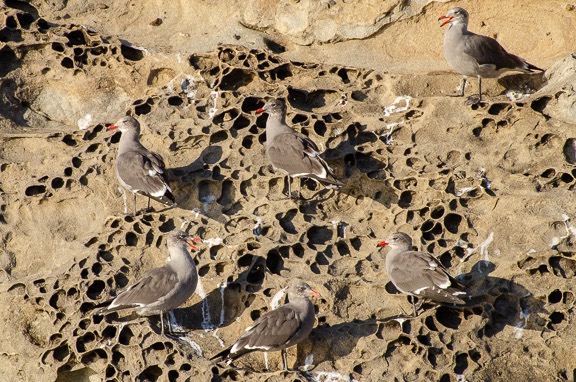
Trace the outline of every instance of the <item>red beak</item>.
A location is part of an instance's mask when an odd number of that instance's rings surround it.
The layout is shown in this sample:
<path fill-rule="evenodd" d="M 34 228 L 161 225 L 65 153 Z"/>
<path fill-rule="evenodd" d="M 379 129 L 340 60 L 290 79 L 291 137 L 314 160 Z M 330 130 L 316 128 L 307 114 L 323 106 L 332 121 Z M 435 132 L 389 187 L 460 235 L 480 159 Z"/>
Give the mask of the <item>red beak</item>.
<path fill-rule="evenodd" d="M 112 124 L 108 126 L 107 127 L 107 131 L 114 130 L 118 128 L 119 127 L 113 124 Z"/>
<path fill-rule="evenodd" d="M 201 242 L 201 239 L 197 237 L 191 238 L 193 237 L 191 237 L 187 239 L 186 242 L 190 248 L 195 249 L 193 250 L 198 251 L 198 247 L 193 243 L 197 243 Z"/>
<path fill-rule="evenodd" d="M 255 111 L 256 114 L 260 114 L 266 111 L 264 108 L 260 108 Z"/>
<path fill-rule="evenodd" d="M 381 247 L 379 248 L 387 246 L 389 243 L 385 241 L 382 241 L 378 243 L 377 246 L 377 247 Z"/>
<path fill-rule="evenodd" d="M 321 297 L 320 293 L 314 290 L 312 290 L 309 294 L 314 297 L 319 297 L 317 298 Z"/>
<path fill-rule="evenodd" d="M 453 19 L 454 18 L 453 16 L 449 17 L 444 15 L 438 18 L 438 20 L 446 20 L 439 26 L 441 27 L 445 26 L 445 25 L 450 23 Z"/>

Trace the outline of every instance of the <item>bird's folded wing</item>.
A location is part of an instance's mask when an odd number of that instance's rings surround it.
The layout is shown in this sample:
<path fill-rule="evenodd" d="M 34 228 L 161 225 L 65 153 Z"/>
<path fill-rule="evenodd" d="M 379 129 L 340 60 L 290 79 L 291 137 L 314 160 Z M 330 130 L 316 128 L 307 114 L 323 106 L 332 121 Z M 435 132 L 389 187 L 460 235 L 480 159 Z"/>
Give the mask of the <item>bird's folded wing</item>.
<path fill-rule="evenodd" d="M 163 301 L 174 289 L 178 281 L 177 275 L 170 269 L 166 267 L 162 267 L 153 269 L 145 273 L 141 279 L 135 284 L 118 296 L 109 307 L 109 309 L 115 308 L 145 306 L 156 302 Z"/>

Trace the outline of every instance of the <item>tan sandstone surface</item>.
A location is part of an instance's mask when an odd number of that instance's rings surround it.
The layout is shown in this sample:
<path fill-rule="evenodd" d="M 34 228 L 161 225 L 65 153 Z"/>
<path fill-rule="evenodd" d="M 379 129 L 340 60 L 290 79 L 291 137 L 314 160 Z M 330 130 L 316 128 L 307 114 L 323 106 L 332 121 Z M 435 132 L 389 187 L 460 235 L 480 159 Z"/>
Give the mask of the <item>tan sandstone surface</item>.
<path fill-rule="evenodd" d="M 574 381 L 576 377 L 575 258 L 576 111 L 575 4 L 569 1 L 348 1 L 338 0 L 124 1 L 6 1 L 0 11 L 0 308 L 2 380 L 15 381 Z M 187 334 L 175 340 L 159 335 L 159 318 L 139 319 L 125 313 L 95 318 L 90 309 L 124 289 L 150 268 L 163 264 L 167 255 L 165 233 L 184 224 L 205 242 L 196 257 L 201 283 L 194 296 L 171 317 Z M 303 278 L 319 291 L 317 325 L 308 339 L 288 352 L 289 363 L 300 370 L 282 372 L 279 354 L 269 354 L 271 372 L 264 371 L 263 355 L 256 353 L 236 362 L 237 369 L 208 361 L 269 307 L 273 297 L 291 277 Z M 544 75 L 512 75 L 484 82 L 485 103 L 472 106 L 452 95 L 461 77 L 448 69 L 442 55 L 442 32 L 436 18 L 454 6 L 464 6 L 471 14 L 470 30 L 495 37 L 510 51 L 547 70 Z M 463 309 L 428 305 L 421 316 L 407 321 L 387 319 L 412 308 L 406 297 L 395 294 L 384 269 L 385 250 L 377 252 L 376 243 L 398 229 L 411 234 L 417 247 L 434 253 L 449 270 L 462 279 L 479 302 Z M 324 156 L 347 186 L 336 192 L 303 180 L 302 201 L 284 197 L 284 180 L 271 170 L 264 153 L 266 117 L 253 112 L 272 96 L 287 99 L 289 123 L 327 149 Z M 104 128 L 128 112 L 142 122 L 142 143 L 165 157 L 178 207 L 168 210 L 153 202 L 154 211 L 125 217 L 114 169 L 119 135 Z M 474 79 L 466 93 L 477 91 Z"/>

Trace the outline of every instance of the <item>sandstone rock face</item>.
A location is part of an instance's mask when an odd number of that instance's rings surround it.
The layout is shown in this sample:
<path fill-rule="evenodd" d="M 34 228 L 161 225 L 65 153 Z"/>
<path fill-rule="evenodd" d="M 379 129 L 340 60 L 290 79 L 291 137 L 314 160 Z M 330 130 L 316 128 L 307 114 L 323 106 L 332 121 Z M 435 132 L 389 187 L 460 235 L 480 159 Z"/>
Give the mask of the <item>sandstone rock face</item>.
<path fill-rule="evenodd" d="M 0 304 L 2 381 L 239 381 L 340 381 L 437 380 L 442 381 L 575 380 L 574 280 L 576 273 L 574 188 L 576 183 L 575 109 L 573 40 L 567 37 L 575 18 L 572 6 L 559 2 L 458 2 L 470 11 L 475 30 L 499 31 L 512 51 L 549 70 L 543 76 L 512 75 L 484 82 L 487 103 L 470 106 L 461 98 L 449 97 L 460 77 L 447 71 L 441 52 L 441 31 L 434 19 L 456 3 L 307 1 L 293 2 L 131 2 L 118 0 L 98 3 L 73 1 L 9 2 L 0 12 Z M 188 333 L 178 338 L 160 337 L 158 320 L 125 315 L 94 316 L 90 311 L 166 259 L 165 233 L 182 225 L 205 242 L 196 256 L 201 282 L 194 296 L 170 316 L 176 327 Z M 261 354 L 248 355 L 233 369 L 207 360 L 235 340 L 252 321 L 270 308 L 275 295 L 293 277 L 304 279 L 324 296 L 315 300 L 318 322 L 308 339 L 288 352 L 289 365 L 301 366 L 298 372 L 265 372 Z M 412 235 L 418 248 L 431 252 L 467 285 L 475 303 L 463 309 L 427 305 L 419 317 L 405 321 L 392 319 L 411 308 L 409 301 L 391 289 L 384 265 L 385 251 L 377 252 L 376 243 L 398 229 Z M 325 158 L 346 185 L 341 191 L 324 190 L 310 181 L 302 181 L 302 201 L 287 200 L 283 178 L 271 170 L 264 153 L 266 117 L 253 114 L 270 97 L 284 97 L 288 106 L 287 122 L 325 148 Z M 113 166 L 120 133 L 107 132 L 105 126 L 129 112 L 142 123 L 142 143 L 165 158 L 178 207 L 166 210 L 153 202 L 153 211 L 125 217 Z M 281 369 L 280 355 L 269 355 L 271 370 Z M 518 25 L 532 25 L 537 32 L 527 36 Z"/>
<path fill-rule="evenodd" d="M 297 44 L 302 45 L 332 43 L 355 39 L 364 39 L 379 31 L 384 26 L 395 21 L 409 17 L 420 12 L 425 5 L 431 1 L 427 0 L 413 1 L 408 2 L 392 0 L 385 1 L 379 0 L 372 0 L 360 2 L 351 2 L 339 0 L 288 0 L 272 1 L 258 0 L 246 2 L 246 6 L 240 11 L 240 20 L 242 24 L 250 28 L 285 37 Z"/>

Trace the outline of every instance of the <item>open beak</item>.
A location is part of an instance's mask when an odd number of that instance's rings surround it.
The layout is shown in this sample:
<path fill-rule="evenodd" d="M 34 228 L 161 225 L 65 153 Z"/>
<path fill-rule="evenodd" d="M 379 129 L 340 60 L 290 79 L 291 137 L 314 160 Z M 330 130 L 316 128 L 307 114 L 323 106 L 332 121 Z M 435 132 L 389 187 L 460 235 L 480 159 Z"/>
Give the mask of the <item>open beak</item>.
<path fill-rule="evenodd" d="M 382 241 L 378 243 L 377 246 L 377 247 L 381 248 L 386 246 L 390 244 L 389 243 L 385 241 Z"/>
<path fill-rule="evenodd" d="M 449 16 L 443 15 L 438 18 L 439 22 L 441 20 L 446 20 L 439 26 L 441 27 L 446 26 L 444 25 L 448 24 L 453 20 L 454 16 Z"/>
<path fill-rule="evenodd" d="M 197 243 L 201 242 L 201 239 L 197 237 L 190 237 L 186 239 L 186 242 L 190 248 L 195 249 L 193 250 L 197 251 L 199 250 L 195 243 Z"/>
<path fill-rule="evenodd" d="M 113 124 L 110 125 L 108 125 L 106 129 L 108 130 L 106 131 L 109 131 L 114 130 L 118 128 L 119 127 Z"/>

